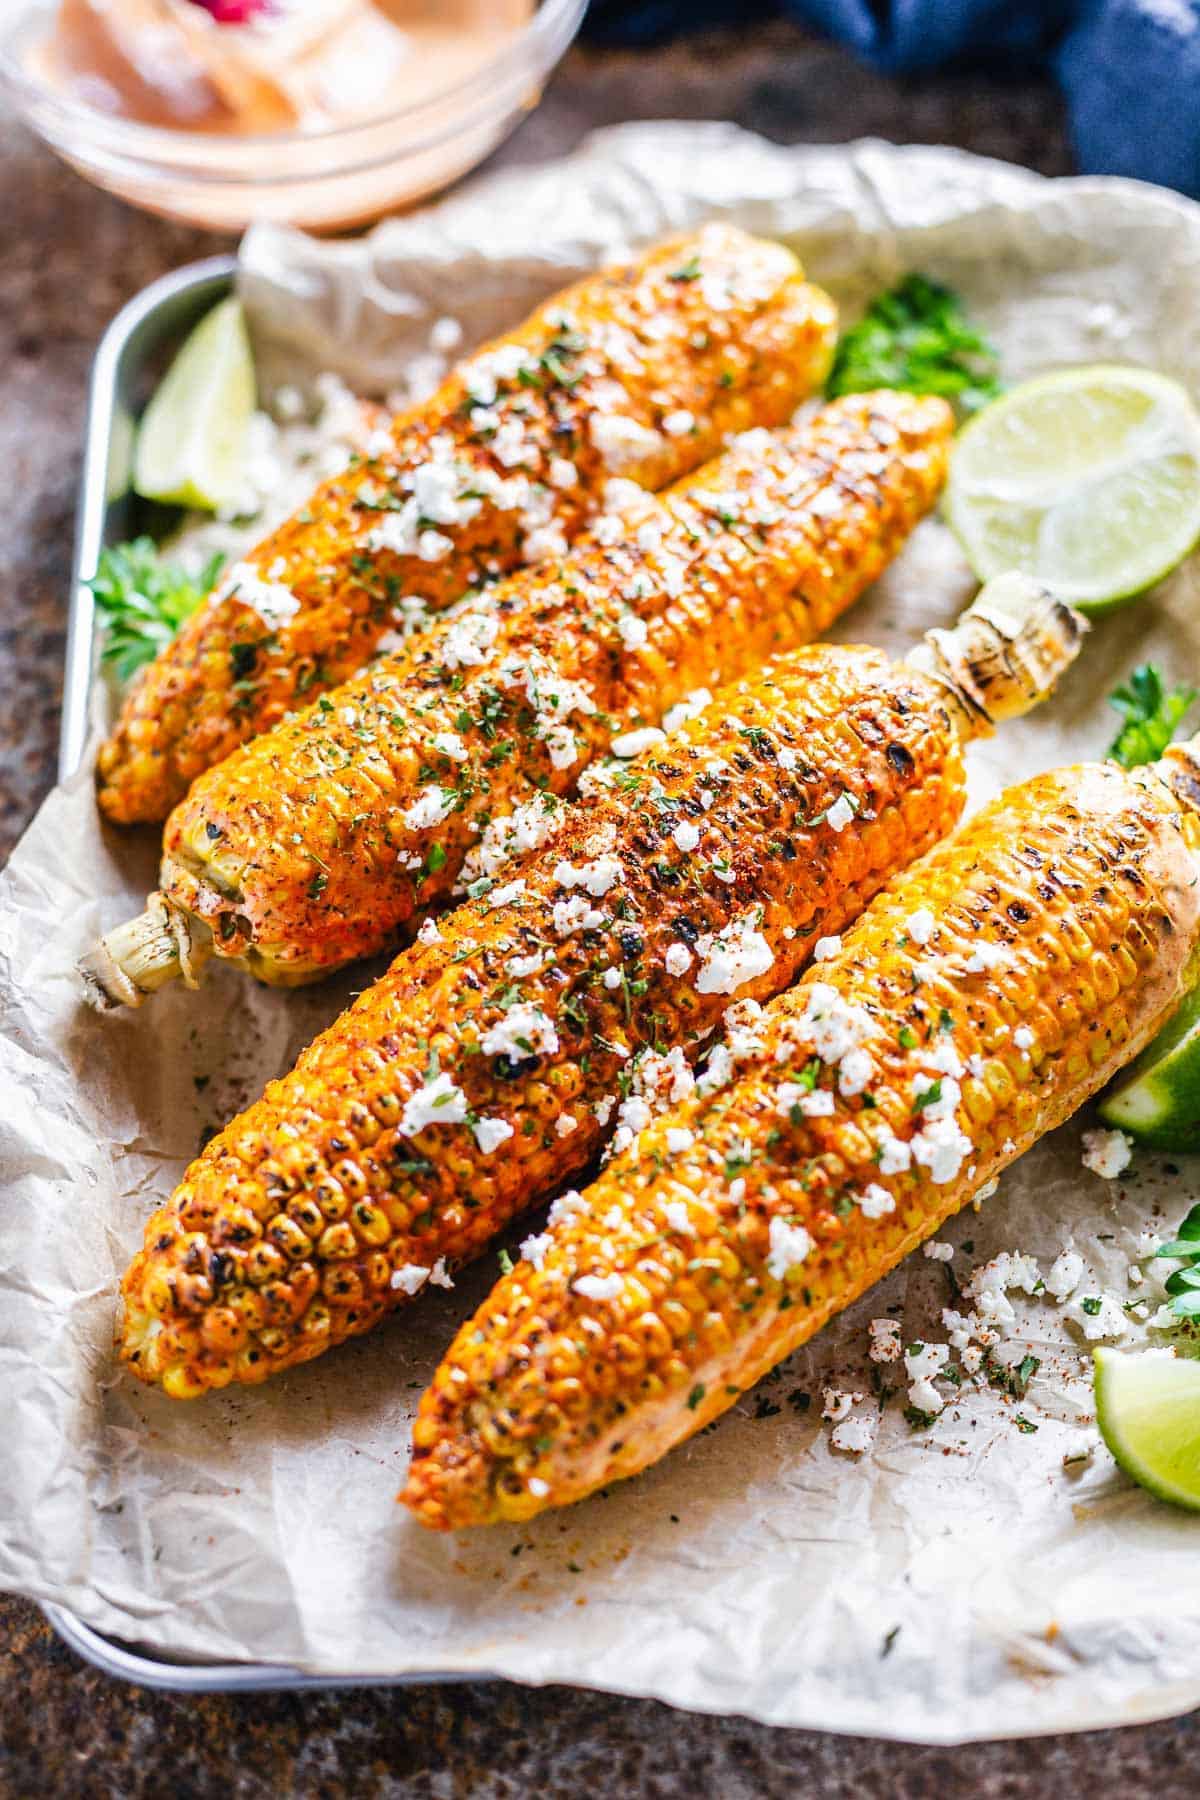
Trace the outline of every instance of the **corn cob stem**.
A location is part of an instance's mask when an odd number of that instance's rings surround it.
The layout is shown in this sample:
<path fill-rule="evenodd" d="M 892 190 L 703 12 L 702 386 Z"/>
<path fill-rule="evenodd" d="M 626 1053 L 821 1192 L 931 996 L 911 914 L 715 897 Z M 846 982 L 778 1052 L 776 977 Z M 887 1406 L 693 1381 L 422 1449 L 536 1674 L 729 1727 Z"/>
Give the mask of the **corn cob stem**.
<path fill-rule="evenodd" d="M 886 565 L 941 489 L 952 420 L 942 401 L 885 393 L 834 402 L 800 428 L 775 435 L 758 431 L 665 498 L 619 544 L 591 540 L 553 571 L 503 583 L 486 610 L 468 613 L 432 630 L 416 663 L 376 667 L 202 776 L 168 823 L 159 887 L 172 902 L 210 925 L 214 951 L 281 985 L 307 980 L 384 947 L 414 916 L 448 897 L 491 820 L 521 804 L 569 793 L 587 763 L 633 727 L 651 725 L 715 676 L 729 680 L 818 635 Z"/>
<path fill-rule="evenodd" d="M 559 556 L 599 510 L 611 476 L 662 489 L 718 452 L 729 433 L 787 421 L 799 401 L 821 385 L 832 354 L 837 314 L 827 296 L 806 284 L 791 251 L 715 222 L 696 232 L 655 245 L 629 264 L 602 271 L 546 302 L 521 329 L 473 354 L 430 399 L 367 440 L 366 452 L 227 575 L 213 597 L 139 680 L 98 760 L 99 804 L 116 823 L 162 820 L 196 776 L 293 709 L 350 677 L 421 605 L 433 612 L 527 561 Z"/>
<path fill-rule="evenodd" d="M 190 989 L 198 988 L 200 974 L 212 951 L 211 933 L 206 925 L 156 891 L 150 895 L 145 912 L 105 937 L 79 965 L 87 997 L 98 1010 L 105 1011 L 121 1006 L 136 1008 L 150 994 L 178 978 Z"/>
<path fill-rule="evenodd" d="M 1144 772 L 1091 765 L 1041 777 L 1011 791 L 874 901 L 835 953 L 766 1009 L 758 1048 L 741 1078 L 656 1120 L 585 1194 L 558 1203 L 548 1232 L 459 1333 L 419 1410 L 406 1502 L 427 1525 L 444 1528 L 526 1517 L 640 1470 L 725 1410 L 741 1392 L 875 1282 L 1043 1134 L 1065 1120 L 1151 1038 L 1187 986 L 1200 941 L 1200 818 L 1195 809 L 1200 739 Z"/>
<path fill-rule="evenodd" d="M 295 1070 L 205 1149 L 173 1198 L 148 1224 L 144 1249 L 126 1276 L 123 1353 L 138 1374 L 183 1397 L 229 1381 L 258 1381 L 369 1327 L 446 1267 L 476 1254 L 511 1218 L 583 1169 L 617 1127 L 627 1137 L 655 1101 L 691 1088 L 690 1066 L 732 1000 L 763 1000 L 791 981 L 821 937 L 839 931 L 896 870 L 955 824 L 965 791 L 959 739 L 978 730 L 982 715 L 957 706 L 952 724 L 947 685 L 866 649 L 825 647 L 793 653 L 755 680 L 727 690 L 667 742 L 624 768 L 620 787 L 565 815 L 552 841 L 512 879 L 442 918 L 304 1054 Z M 996 636 L 975 615 L 963 619 L 961 656 L 973 635 L 990 656 Z M 1037 595 L 1015 637 L 1044 630 L 1044 609 Z"/>

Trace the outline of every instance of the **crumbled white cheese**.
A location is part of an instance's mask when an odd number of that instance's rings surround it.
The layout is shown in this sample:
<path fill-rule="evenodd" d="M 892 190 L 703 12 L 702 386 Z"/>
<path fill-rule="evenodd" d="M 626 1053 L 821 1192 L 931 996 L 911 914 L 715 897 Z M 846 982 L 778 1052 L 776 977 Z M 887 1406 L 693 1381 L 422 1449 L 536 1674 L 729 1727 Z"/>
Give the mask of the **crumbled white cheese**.
<path fill-rule="evenodd" d="M 1083 1166 L 1106 1180 L 1116 1179 L 1130 1164 L 1132 1157 L 1132 1142 L 1122 1131 L 1099 1129 L 1083 1133 Z"/>
<path fill-rule="evenodd" d="M 872 1361 L 878 1363 L 890 1363 L 899 1360 L 901 1353 L 901 1325 L 898 1321 L 887 1318 L 878 1318 L 870 1321 L 868 1327 L 870 1341 L 869 1356 Z"/>
<path fill-rule="evenodd" d="M 784 1082 L 775 1089 L 774 1104 L 776 1113 L 783 1117 L 790 1117 L 795 1110 L 803 1117 L 831 1116 L 835 1109 L 835 1100 L 832 1091 L 820 1089 L 811 1089 L 798 1083 Z"/>
<path fill-rule="evenodd" d="M 614 1272 L 605 1276 L 586 1275 L 578 1278 L 571 1284 L 573 1290 L 584 1298 L 599 1301 L 612 1300 L 618 1298 L 623 1291 L 624 1281 L 620 1274 Z"/>
<path fill-rule="evenodd" d="M 675 843 L 682 852 L 689 853 L 699 846 L 701 834 L 696 825 L 690 821 L 679 822 L 672 834 Z"/>
<path fill-rule="evenodd" d="M 871 1182 L 859 1197 L 858 1203 L 863 1216 L 870 1220 L 874 1220 L 889 1215 L 895 1211 L 896 1202 L 893 1196 L 879 1184 Z"/>
<path fill-rule="evenodd" d="M 1084 1337 L 1089 1341 L 1109 1340 L 1124 1336 L 1128 1329 L 1128 1321 L 1119 1297 L 1106 1291 L 1096 1295 L 1078 1295 L 1067 1303 L 1063 1314 L 1079 1327 Z"/>
<path fill-rule="evenodd" d="M 463 328 L 458 320 L 448 316 L 444 316 L 435 321 L 431 329 L 429 340 L 430 348 L 442 354 L 449 354 L 461 344 L 463 337 Z"/>
<path fill-rule="evenodd" d="M 699 688 L 688 694 L 685 699 L 676 703 L 663 715 L 662 728 L 669 735 L 697 716 L 712 702 L 713 696 L 708 688 Z M 713 797 L 709 796 L 709 805 Z M 701 799 L 704 804 L 703 794 Z"/>
<path fill-rule="evenodd" d="M 406 1137 L 414 1136 L 431 1124 L 455 1124 L 465 1120 L 468 1109 L 466 1097 L 447 1071 L 442 1071 L 415 1091 L 407 1101 L 398 1126 L 399 1133 Z"/>
<path fill-rule="evenodd" d="M 604 971 L 602 979 L 604 987 L 611 992 L 621 987 L 624 979 L 623 973 L 619 968 L 611 967 Z"/>
<path fill-rule="evenodd" d="M 929 908 L 920 908 L 907 918 L 906 925 L 907 934 L 919 947 L 928 945 L 936 929 L 936 918 Z"/>
<path fill-rule="evenodd" d="M 544 1264 L 545 1257 L 553 1241 L 549 1232 L 532 1235 L 524 1240 L 520 1246 L 521 1254 L 536 1269 L 540 1271 Z"/>
<path fill-rule="evenodd" d="M 655 727 L 643 727 L 622 734 L 612 740 L 610 750 L 614 756 L 624 759 L 629 759 L 637 756 L 659 744 L 666 741 L 666 733 Z"/>
<path fill-rule="evenodd" d="M 914 1160 L 929 1171 L 930 1179 L 937 1185 L 943 1185 L 955 1179 L 964 1161 L 971 1153 L 972 1145 L 953 1118 L 939 1118 L 932 1120 L 911 1138 L 910 1148 Z"/>
<path fill-rule="evenodd" d="M 851 823 L 855 815 L 855 807 L 849 796 L 844 793 L 827 809 L 826 821 L 832 831 L 839 834 Z"/>
<path fill-rule="evenodd" d="M 686 1202 L 678 1200 L 666 1203 L 663 1208 L 663 1216 L 669 1228 L 679 1234 L 686 1236 L 695 1236 L 695 1231 Z"/>
<path fill-rule="evenodd" d="M 498 1118 L 479 1118 L 472 1129 L 480 1151 L 486 1155 L 493 1153 L 500 1145 L 514 1135 L 514 1127 L 505 1120 Z"/>
<path fill-rule="evenodd" d="M 836 1063 L 862 1045 L 872 1028 L 871 1016 L 863 1009 L 846 1002 L 834 987 L 824 982 L 813 982 L 804 990 L 805 1010 L 798 1016 L 788 1020 L 784 1038 L 792 1037 L 811 1046 L 821 1061 Z M 779 1060 L 786 1060 L 791 1051 L 785 1040 L 776 1053 Z"/>
<path fill-rule="evenodd" d="M 540 1477 L 530 1476 L 527 1481 L 527 1487 L 530 1494 L 538 1499 L 545 1498 L 551 1491 L 549 1483 Z"/>
<path fill-rule="evenodd" d="M 454 790 L 445 789 L 434 783 L 422 789 L 418 797 L 402 816 L 405 825 L 415 831 L 429 829 L 443 822 L 453 809 L 457 797 Z"/>
<path fill-rule="evenodd" d="M 523 979 L 540 972 L 545 965 L 546 955 L 540 952 L 535 952 L 524 956 L 513 956 L 506 959 L 505 967 L 508 973 L 517 979 Z"/>
<path fill-rule="evenodd" d="M 840 954 L 842 947 L 842 939 L 840 935 L 827 935 L 819 938 L 814 945 L 813 954 L 813 960 L 818 963 L 832 960 Z"/>
<path fill-rule="evenodd" d="M 980 942 L 974 948 L 964 965 L 965 971 L 969 974 L 982 973 L 995 970 L 1005 965 L 1009 960 L 1009 953 L 1001 946 Z"/>
<path fill-rule="evenodd" d="M 613 1110 L 616 1105 L 616 1096 L 609 1095 L 603 1097 L 593 1105 L 593 1113 L 602 1129 L 606 1129 L 612 1114 Z"/>
<path fill-rule="evenodd" d="M 425 946 L 429 946 L 442 941 L 442 936 L 436 920 L 433 916 L 428 916 L 423 921 L 416 935 L 418 942 Z"/>
<path fill-rule="evenodd" d="M 633 653 L 646 645 L 649 634 L 648 625 L 644 619 L 631 612 L 622 614 L 616 622 L 616 630 L 625 648 Z"/>
<path fill-rule="evenodd" d="M 875 1072 L 874 1060 L 867 1050 L 859 1048 L 848 1051 L 838 1065 L 838 1086 L 841 1093 L 849 1098 L 861 1093 L 867 1088 Z"/>
<path fill-rule="evenodd" d="M 769 1229 L 769 1253 L 766 1266 L 771 1278 L 784 1282 L 789 1272 L 803 1264 L 814 1247 L 810 1234 L 802 1225 L 792 1224 L 777 1215 L 771 1219 Z"/>
<path fill-rule="evenodd" d="M 1072 1250 L 1063 1250 L 1055 1260 L 1045 1278 L 1045 1290 L 1059 1303 L 1071 1298 L 1083 1277 L 1085 1266 L 1082 1256 Z"/>
<path fill-rule="evenodd" d="M 657 455 L 664 446 L 660 433 L 619 412 L 597 412 L 590 415 L 589 430 L 592 443 L 607 468 L 616 471 L 624 470 Z"/>
<path fill-rule="evenodd" d="M 481 612 L 468 612 L 453 620 L 432 638 L 431 648 L 442 665 L 449 670 L 478 666 L 484 663 L 494 646 L 500 630 L 500 620 L 493 615 Z"/>
<path fill-rule="evenodd" d="M 553 1055 L 559 1050 L 559 1038 L 554 1024 L 542 1010 L 531 1002 L 521 1002 L 511 1008 L 491 1026 L 480 1041 L 480 1049 L 484 1055 L 506 1055 L 515 1062 L 535 1054 Z"/>
<path fill-rule="evenodd" d="M 875 1421 L 867 1418 L 848 1419 L 837 1425 L 830 1434 L 830 1443 L 833 1450 L 857 1456 L 864 1454 L 870 1450 L 874 1442 L 876 1431 Z"/>
<path fill-rule="evenodd" d="M 623 877 L 624 871 L 620 858 L 606 853 L 578 866 L 564 859 L 557 863 L 553 872 L 553 878 L 558 885 L 568 889 L 580 887 L 593 897 L 600 898 L 607 894 Z"/>
<path fill-rule="evenodd" d="M 554 457 L 549 463 L 548 478 L 551 486 L 561 491 L 570 490 L 578 484 L 578 472 L 574 464 L 566 458 Z"/>
<path fill-rule="evenodd" d="M 863 1393 L 845 1392 L 826 1386 L 823 1390 L 823 1400 L 822 1417 L 834 1425 L 840 1424 L 848 1418 L 854 1406 L 864 1399 Z"/>
<path fill-rule="evenodd" d="M 911 1405 L 926 1413 L 936 1415 L 944 1410 L 945 1400 L 933 1384 L 939 1374 L 948 1362 L 950 1355 L 949 1346 L 942 1344 L 916 1344 L 904 1349 L 905 1372 L 909 1383 L 908 1398 Z"/>
<path fill-rule="evenodd" d="M 586 1213 L 588 1209 L 586 1201 L 578 1190 L 571 1189 L 566 1191 L 551 1204 L 548 1215 L 548 1224 L 556 1227 Z"/>
<path fill-rule="evenodd" d="M 492 877 L 508 862 L 544 845 L 555 832 L 565 816 L 565 804 L 552 794 L 540 794 L 516 808 L 511 814 L 501 814 L 491 819 L 485 827 L 479 841 L 464 861 L 462 875 L 456 891 L 461 893 L 474 881 L 482 877 Z"/>
<path fill-rule="evenodd" d="M 888 1175 L 906 1172 L 911 1168 L 913 1158 L 910 1144 L 887 1129 L 880 1138 L 878 1166 L 881 1174 Z"/>
<path fill-rule="evenodd" d="M 759 909 L 751 909 L 733 920 L 717 934 L 705 934 L 696 941 L 696 952 L 701 963 L 696 984 L 700 994 L 732 993 L 765 973 L 774 963 L 774 952 L 757 926 L 760 916 Z"/>
<path fill-rule="evenodd" d="M 526 884 L 524 878 L 516 878 L 507 884 L 491 890 L 487 897 L 487 907 L 491 912 L 520 900 L 526 894 Z"/>
<path fill-rule="evenodd" d="M 1024 1050 L 1031 1048 L 1035 1041 L 1035 1034 L 1028 1026 L 1020 1026 L 1013 1032 L 1013 1041 L 1017 1048 Z"/>
<path fill-rule="evenodd" d="M 561 1138 L 565 1138 L 573 1134 L 578 1128 L 578 1120 L 571 1114 L 564 1112 L 557 1118 L 555 1128 L 557 1136 Z"/>
<path fill-rule="evenodd" d="M 695 427 L 695 418 L 692 412 L 683 408 L 670 411 L 661 421 L 662 431 L 668 436 L 675 437 L 689 434 Z"/>
<path fill-rule="evenodd" d="M 694 1132 L 685 1127 L 668 1127 L 666 1134 L 666 1146 L 669 1153 L 676 1154 L 682 1153 L 693 1146 L 695 1142 Z"/>
<path fill-rule="evenodd" d="M 576 894 L 565 900 L 555 902 L 552 909 L 552 921 L 557 935 L 564 939 L 579 930 L 598 929 L 607 922 L 608 916 L 603 910 L 595 907 L 582 895 Z"/>
<path fill-rule="evenodd" d="M 931 1260 L 948 1263 L 954 1258 L 954 1246 L 950 1243 L 934 1239 L 926 1241 L 922 1247 L 924 1256 Z"/>
<path fill-rule="evenodd" d="M 462 737 L 455 731 L 443 731 L 435 734 L 430 740 L 431 746 L 442 755 L 454 762 L 465 762 L 470 754 Z"/>
<path fill-rule="evenodd" d="M 276 580 L 264 580 L 255 567 L 247 562 L 238 562 L 230 569 L 219 590 L 222 597 L 235 596 L 239 601 L 252 609 L 271 630 L 277 630 L 300 611 L 300 602 L 290 589 Z"/>
<path fill-rule="evenodd" d="M 668 974 L 681 977 L 691 965 L 693 959 L 690 949 L 683 942 L 673 942 L 668 946 L 664 956 L 664 965 Z"/>
<path fill-rule="evenodd" d="M 392 1271 L 389 1284 L 392 1289 L 411 1297 L 429 1280 L 431 1272 L 429 1267 L 412 1264 L 405 1264 Z"/>

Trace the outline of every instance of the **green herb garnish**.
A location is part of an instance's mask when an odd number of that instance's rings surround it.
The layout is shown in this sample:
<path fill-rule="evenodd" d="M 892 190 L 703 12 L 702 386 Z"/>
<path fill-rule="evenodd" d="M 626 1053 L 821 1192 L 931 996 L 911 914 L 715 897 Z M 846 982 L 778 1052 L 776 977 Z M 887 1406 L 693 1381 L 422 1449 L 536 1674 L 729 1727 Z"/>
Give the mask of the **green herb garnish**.
<path fill-rule="evenodd" d="M 1171 1309 L 1180 1319 L 1200 1319 L 1200 1203 L 1196 1203 L 1180 1225 L 1175 1239 L 1161 1245 L 1155 1253 L 1156 1257 L 1180 1260 L 1182 1266 L 1166 1278 L 1165 1287 L 1171 1298 Z"/>
<path fill-rule="evenodd" d="M 1127 769 L 1156 760 L 1171 742 L 1177 727 L 1197 697 L 1197 690 L 1184 685 L 1166 691 L 1161 673 L 1152 663 L 1136 667 L 1126 683 L 1116 688 L 1109 696 L 1109 703 L 1126 721 L 1108 750 L 1108 756 Z"/>
<path fill-rule="evenodd" d="M 95 577 L 88 583 L 104 622 L 105 638 L 102 660 L 111 667 L 122 685 L 172 641 L 181 624 L 197 609 L 215 583 L 225 560 L 221 553 L 212 557 L 196 580 L 162 556 L 150 537 L 142 536 L 126 544 L 102 550 Z"/>
<path fill-rule="evenodd" d="M 831 397 L 879 388 L 940 395 L 954 402 L 960 412 L 968 415 L 999 395 L 998 356 L 993 346 L 969 324 L 957 294 L 922 275 L 913 273 L 873 302 L 861 320 L 841 336 L 825 391 Z"/>

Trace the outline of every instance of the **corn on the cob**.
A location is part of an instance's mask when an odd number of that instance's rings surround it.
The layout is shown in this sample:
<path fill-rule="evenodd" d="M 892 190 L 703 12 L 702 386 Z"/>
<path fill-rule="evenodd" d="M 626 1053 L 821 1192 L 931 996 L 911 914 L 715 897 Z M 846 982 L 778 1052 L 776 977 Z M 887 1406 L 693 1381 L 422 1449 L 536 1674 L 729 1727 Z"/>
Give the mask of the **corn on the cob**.
<path fill-rule="evenodd" d="M 303 1055 L 297 1068 L 206 1148 L 169 1204 L 148 1222 L 144 1248 L 126 1276 L 123 1354 L 141 1377 L 183 1397 L 232 1381 L 258 1381 L 365 1330 L 429 1279 L 479 1251 L 512 1217 L 585 1167 L 621 1116 L 633 1118 L 645 1092 L 691 1087 L 690 1064 L 732 996 L 761 1000 L 789 983 L 821 935 L 839 931 L 891 874 L 954 825 L 963 801 L 961 741 L 1036 701 L 1075 652 L 1076 619 L 1019 580 L 1015 605 L 998 582 L 958 626 L 895 667 L 875 650 L 825 647 L 794 653 L 748 684 L 729 689 L 660 749 L 630 763 L 618 791 L 578 809 L 515 880 L 443 917 Z"/>
<path fill-rule="evenodd" d="M 427 403 L 399 416 L 349 471 L 323 484 L 306 507 L 227 574 L 216 595 L 142 677 L 98 759 L 100 806 L 117 823 L 162 820 L 197 775 L 290 710 L 353 674 L 415 609 L 438 609 L 523 562 L 560 554 L 596 511 L 613 475 L 656 489 L 678 479 L 718 451 L 728 432 L 785 421 L 802 398 L 821 385 L 831 357 L 837 315 L 827 296 L 805 283 L 792 252 L 726 225 L 714 223 L 583 281 L 547 302 L 520 329 L 471 356 Z"/>
<path fill-rule="evenodd" d="M 646 499 L 641 524 L 619 544 L 586 543 L 557 568 L 505 584 L 490 608 L 438 623 L 411 666 L 379 665 L 201 777 L 167 824 L 161 886 L 165 904 L 106 941 L 88 971 L 107 995 L 131 1004 L 180 970 L 178 932 L 190 932 L 193 963 L 212 950 L 281 985 L 305 981 L 380 948 L 417 913 L 449 895 L 471 850 L 494 820 L 525 800 L 569 792 L 586 763 L 633 723 L 653 723 L 714 675 L 729 680 L 818 635 L 877 575 L 938 495 L 952 422 L 943 401 L 886 393 L 835 401 L 803 426 L 777 435 L 758 431 L 660 501 Z"/>
<path fill-rule="evenodd" d="M 560 1201 L 549 1232 L 461 1330 L 419 1409 L 406 1502 L 427 1525 L 444 1528 L 526 1517 L 640 1470 L 725 1410 L 737 1396 L 891 1268 L 1035 1140 L 1067 1118 L 1146 1042 L 1181 995 L 1200 943 L 1200 740 L 1144 772 L 1090 765 L 1040 777 L 1012 790 L 873 901 L 835 955 L 766 1009 L 759 1053 L 740 1080 L 657 1121 L 586 1193 Z"/>

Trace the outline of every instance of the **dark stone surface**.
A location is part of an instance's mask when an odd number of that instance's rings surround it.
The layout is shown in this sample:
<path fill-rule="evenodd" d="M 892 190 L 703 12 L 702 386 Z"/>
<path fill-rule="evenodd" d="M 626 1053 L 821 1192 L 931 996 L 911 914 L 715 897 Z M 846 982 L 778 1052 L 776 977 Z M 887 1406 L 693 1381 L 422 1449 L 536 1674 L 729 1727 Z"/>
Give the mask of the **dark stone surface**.
<path fill-rule="evenodd" d="M 1035 1800 L 1056 1792 L 1114 1791 L 1166 1800 L 1195 1793 L 1200 1734 L 1197 1718 L 1079 1738 L 934 1751 L 680 1715 L 659 1705 L 562 1690 L 448 1687 L 377 1692 L 187 1699 L 124 1688 L 76 1661 L 27 1603 L 0 1599 L 0 1795 L 253 1800 L 278 1795 L 431 1798 L 620 1795 L 624 1800 L 685 1795 L 873 1800 L 875 1796 Z M 68 573 L 86 372 L 97 336 L 120 303 L 161 272 L 221 246 L 221 240 L 146 217 L 93 192 L 0 115 L 0 467 L 5 473 L 5 529 L 0 538 L 0 856 L 6 855 L 53 779 Z M 728 117 L 784 141 L 842 141 L 859 135 L 954 144 L 1058 174 L 1071 169 L 1058 98 L 1046 83 L 999 84 L 981 73 L 896 84 L 858 69 L 844 54 L 780 24 L 647 53 L 575 53 L 501 158 L 513 162 L 541 159 L 569 147 L 591 126 L 632 117 Z"/>

